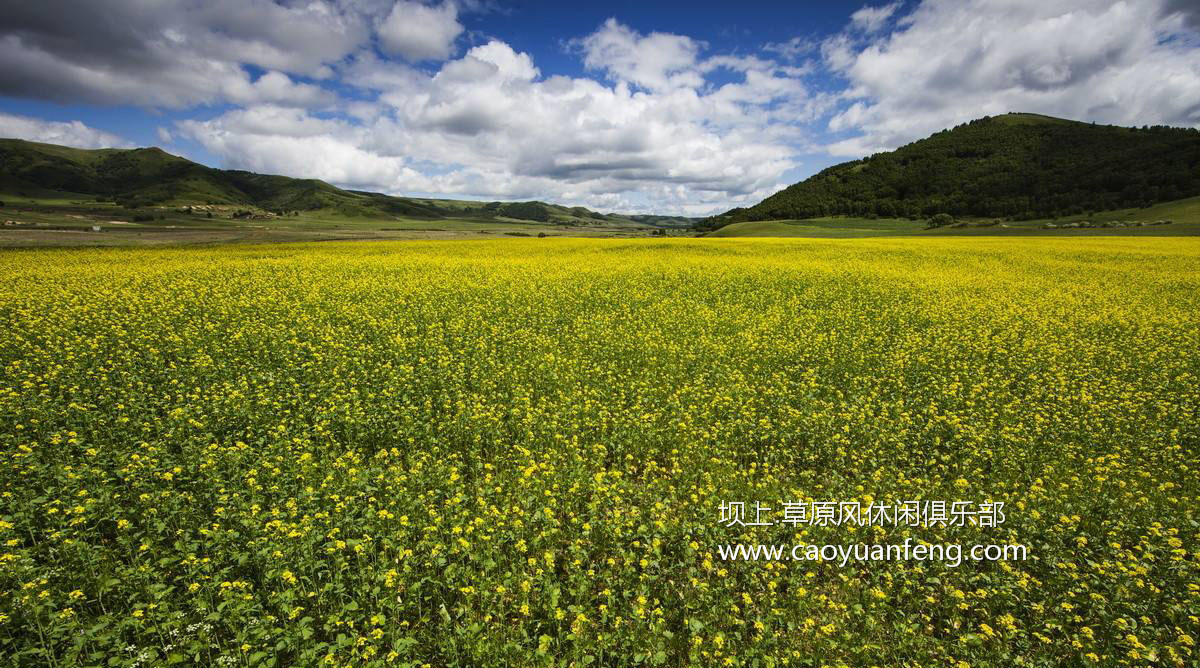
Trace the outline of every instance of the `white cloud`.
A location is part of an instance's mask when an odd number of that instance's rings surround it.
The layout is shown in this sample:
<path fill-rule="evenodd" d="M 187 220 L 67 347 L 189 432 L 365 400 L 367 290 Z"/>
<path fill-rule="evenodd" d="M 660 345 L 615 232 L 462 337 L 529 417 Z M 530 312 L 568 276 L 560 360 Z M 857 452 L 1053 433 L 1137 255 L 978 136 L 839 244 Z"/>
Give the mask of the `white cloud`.
<path fill-rule="evenodd" d="M 252 82 L 247 78 L 233 77 L 222 88 L 223 98 L 236 104 L 247 106 L 259 104 L 271 104 L 302 107 L 327 106 L 337 100 L 334 94 L 316 85 L 295 82 L 287 75 L 277 71 L 269 71 Z"/>
<path fill-rule="evenodd" d="M 302 110 L 267 105 L 245 110 L 230 111 L 211 121 L 184 121 L 179 124 L 179 132 L 200 142 L 209 150 L 223 157 L 228 167 L 266 173 L 281 174 L 301 178 L 314 178 L 351 186 L 375 186 L 399 183 L 402 176 L 410 176 L 401 157 L 382 156 L 362 148 L 364 130 L 346 121 L 314 118 Z"/>
<path fill-rule="evenodd" d="M 851 16 L 851 23 L 853 27 L 867 33 L 873 33 L 879 31 L 893 15 L 900 6 L 901 2 L 894 2 L 887 5 L 876 7 L 866 6 L 854 12 Z"/>
<path fill-rule="evenodd" d="M 432 6 L 409 0 L 399 0 L 377 30 L 383 48 L 390 53 L 402 56 L 410 61 L 444 60 L 452 56 L 455 50 L 455 40 L 465 30 L 457 17 L 457 9 L 454 3 L 446 0 L 440 5 Z"/>
<path fill-rule="evenodd" d="M 172 143 L 174 138 L 171 132 L 166 127 L 159 126 L 156 130 L 156 135 L 159 141 L 165 144 L 169 144 Z"/>
<path fill-rule="evenodd" d="M 605 71 L 612 80 L 622 81 L 652 90 L 662 90 L 675 87 L 696 88 L 704 82 L 696 70 L 698 55 L 703 45 L 686 36 L 654 32 L 647 35 L 640 34 L 610 18 L 595 33 L 575 42 L 584 55 L 584 63 L 588 68 Z"/>
<path fill-rule="evenodd" d="M 162 29 L 181 35 L 180 44 L 206 57 L 321 78 L 329 75 L 328 63 L 337 61 L 369 38 L 369 22 L 372 11 L 379 11 L 370 3 L 340 2 L 333 0 L 307 0 L 300 2 L 275 2 L 271 0 L 209 0 L 201 3 L 166 4 L 170 13 Z M 121 5 L 133 5 L 136 14 L 145 15 L 144 2 L 124 0 Z"/>
<path fill-rule="evenodd" d="M 763 46 L 764 51 L 775 54 L 789 61 L 795 61 L 819 48 L 820 44 L 817 40 L 807 37 L 798 36 L 790 39 L 784 42 L 776 43 L 769 43 Z"/>
<path fill-rule="evenodd" d="M 0 112 L 0 137 L 24 139 L 31 141 L 56 144 L 89 149 L 94 148 L 125 147 L 132 146 L 129 142 L 117 135 L 88 126 L 78 120 L 66 122 L 49 121 L 30 117 Z"/>
<path fill-rule="evenodd" d="M 795 125 L 795 118 L 815 118 L 822 101 L 809 95 L 800 77 L 807 71 L 755 57 L 714 56 L 704 59 L 694 42 L 675 35 L 643 35 L 610 20 L 596 32 L 603 37 L 583 39 L 613 67 L 615 83 L 606 84 L 587 77 L 542 76 L 531 57 L 496 39 L 475 47 L 429 74 L 366 57 L 344 69 L 345 82 L 380 92 L 378 104 L 358 109 L 355 117 L 331 120 L 276 106 L 230 112 L 203 123 L 185 123 L 179 129 L 233 166 L 262 171 L 302 174 L 397 193 L 441 193 L 500 199 L 539 198 L 608 208 L 706 213 L 759 199 L 782 186 L 780 176 L 794 165 L 792 145 L 802 133 Z M 668 54 L 651 67 L 627 61 L 623 48 L 639 53 Z M 720 69 L 735 73 L 733 82 L 714 87 L 704 77 Z"/>
<path fill-rule="evenodd" d="M 1200 126 L 1200 63 L 1193 41 L 1180 36 L 1188 17 L 1157 2 L 1096 2 L 1092 0 L 1013 0 L 1002 4 L 981 0 L 925 0 L 890 34 L 861 41 L 846 33 L 827 40 L 822 50 L 828 67 L 845 76 L 851 86 L 844 96 L 853 102 L 830 120 L 829 129 L 859 133 L 829 146 L 834 155 L 858 156 L 895 147 L 945 127 L 982 116 L 1014 111 L 1036 112 L 1075 119 L 1130 125 L 1161 123 Z"/>

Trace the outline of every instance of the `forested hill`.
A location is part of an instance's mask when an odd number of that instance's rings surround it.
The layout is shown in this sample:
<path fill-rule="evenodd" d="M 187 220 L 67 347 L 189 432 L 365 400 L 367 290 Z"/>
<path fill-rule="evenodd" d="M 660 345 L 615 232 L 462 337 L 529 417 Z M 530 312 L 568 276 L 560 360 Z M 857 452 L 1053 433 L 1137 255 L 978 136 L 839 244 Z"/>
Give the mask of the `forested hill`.
<path fill-rule="evenodd" d="M 888 152 L 833 166 L 768 198 L 751 208 L 735 209 L 709 221 L 715 226 L 744 221 L 806 218 L 837 215 L 925 218 L 940 213 L 962 216 L 1038 218 L 1140 206 L 1200 195 L 1200 130 L 1161 126 L 1133 128 L 1090 124 L 1031 114 L 1013 114 L 981 118 Z"/>

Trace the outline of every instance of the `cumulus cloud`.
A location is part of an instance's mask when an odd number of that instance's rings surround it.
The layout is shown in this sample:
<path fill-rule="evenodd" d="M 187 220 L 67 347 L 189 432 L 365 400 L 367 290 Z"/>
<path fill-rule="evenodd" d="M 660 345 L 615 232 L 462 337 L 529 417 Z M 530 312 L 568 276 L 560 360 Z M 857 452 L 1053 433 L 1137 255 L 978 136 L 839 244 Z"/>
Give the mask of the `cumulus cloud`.
<path fill-rule="evenodd" d="M 269 71 L 252 82 L 248 78 L 236 77 L 232 78 L 222 86 L 221 92 L 226 100 L 241 105 L 271 104 L 304 107 L 311 107 L 329 105 L 337 98 L 334 94 L 316 85 L 295 82 L 287 75 L 277 71 Z"/>
<path fill-rule="evenodd" d="M 397 156 L 384 156 L 363 148 L 365 129 L 343 120 L 318 118 L 298 109 L 264 105 L 256 108 L 231 111 L 211 121 L 183 121 L 178 128 L 185 135 L 200 142 L 209 150 L 223 157 L 228 167 L 258 172 L 281 174 L 301 178 L 315 178 L 350 186 L 376 186 L 402 183 L 402 178 L 416 175 L 405 168 L 404 159 Z"/>
<path fill-rule="evenodd" d="M 132 145 L 120 136 L 88 126 L 78 120 L 66 122 L 48 121 L 30 117 L 0 112 L 0 137 L 12 138 L 84 148 L 128 147 Z"/>
<path fill-rule="evenodd" d="M 821 101 L 809 94 L 802 80 L 805 70 L 754 57 L 704 56 L 698 44 L 678 35 L 642 34 L 611 20 L 580 42 L 583 54 L 613 73 L 611 84 L 586 77 L 543 76 L 531 57 L 496 39 L 475 47 L 428 74 L 405 67 L 398 71 L 369 57 L 347 69 L 344 81 L 378 93 L 377 104 L 350 119 L 321 118 L 301 110 L 276 107 L 233 111 L 202 123 L 182 123 L 180 130 L 229 163 L 248 169 L 308 175 L 393 192 L 425 192 L 512 199 L 536 197 L 608 208 L 706 213 L 762 197 L 779 188 L 781 175 L 795 165 L 796 118 L 816 118 Z M 733 80 L 715 87 L 705 77 L 718 70 L 733 72 Z M 630 54 L 658 54 L 656 61 L 635 62 Z"/>
<path fill-rule="evenodd" d="M 452 56 L 455 50 L 455 40 L 464 30 L 464 26 L 458 21 L 457 8 L 452 2 L 444 2 L 440 5 L 431 6 L 408 0 L 399 0 L 378 28 L 379 40 L 386 51 L 403 57 L 410 61 L 444 60 Z"/>
<path fill-rule="evenodd" d="M 982 0 L 924 0 L 892 33 L 860 40 L 847 32 L 827 40 L 821 51 L 828 66 L 848 80 L 847 106 L 829 120 L 831 131 L 856 133 L 828 147 L 834 155 L 856 156 L 892 148 L 935 131 L 976 117 L 1014 111 L 1036 112 L 1076 119 L 1127 125 L 1153 123 L 1200 126 L 1200 64 L 1193 43 L 1186 39 L 1173 39 L 1194 14 L 1171 8 L 1179 3 L 1131 2 L 1098 3 L 1092 0 L 1015 0 L 1001 4 Z"/>
<path fill-rule="evenodd" d="M 331 66 L 370 40 L 372 13 L 383 11 L 373 0 L 278 2 L 267 0 L 213 0 L 209 2 L 149 3 L 138 0 L 73 3 L 50 0 L 8 4 L 0 29 L 0 93 L 65 102 L 159 106 L 177 108 L 228 100 L 238 103 L 270 102 L 319 103 L 325 99 L 309 87 L 280 79 L 288 74 L 320 80 L 334 75 Z M 252 81 L 245 65 L 271 71 L 266 80 Z"/>
<path fill-rule="evenodd" d="M 698 87 L 703 81 L 696 69 L 698 55 L 702 45 L 686 36 L 654 32 L 647 35 L 642 35 L 610 18 L 594 33 L 574 43 L 582 50 L 585 65 L 590 68 L 604 71 L 614 80 L 626 82 L 652 90 L 661 90 L 673 87 Z"/>

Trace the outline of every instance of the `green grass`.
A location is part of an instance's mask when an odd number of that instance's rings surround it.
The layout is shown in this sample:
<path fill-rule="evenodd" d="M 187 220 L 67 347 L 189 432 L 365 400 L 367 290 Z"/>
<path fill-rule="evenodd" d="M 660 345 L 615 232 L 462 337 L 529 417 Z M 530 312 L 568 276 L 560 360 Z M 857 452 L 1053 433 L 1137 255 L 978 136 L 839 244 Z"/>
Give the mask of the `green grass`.
<path fill-rule="evenodd" d="M 735 223 L 722 228 L 708 235 L 714 237 L 800 237 L 823 238 L 845 238 L 887 236 L 916 232 L 924 227 L 922 223 L 901 219 L 873 219 L 828 217 L 804 220 L 766 221 Z"/>
<path fill-rule="evenodd" d="M 161 245 L 174 243 L 184 245 L 235 242 L 270 242 L 403 239 L 480 238 L 509 235 L 524 236 L 554 236 L 619 237 L 648 235 L 657 228 L 622 219 L 590 220 L 569 216 L 555 216 L 556 220 L 546 223 L 499 217 L 471 217 L 465 202 L 459 203 L 463 216 L 439 218 L 347 214 L 341 207 L 301 211 L 294 215 L 276 216 L 258 208 L 241 205 L 218 205 L 210 218 L 199 208 L 190 213 L 182 206 L 158 206 L 132 210 L 86 196 L 53 193 L 40 197 L 26 196 L 0 195 L 0 221 L 15 221 L 20 224 L 0 226 L 0 247 Z M 232 218 L 236 211 L 253 211 L 253 218 Z M 134 214 L 153 215 L 154 220 L 134 220 Z M 103 228 L 98 233 L 91 230 L 96 224 Z"/>
<path fill-rule="evenodd" d="M 734 223 L 709 234 L 713 237 L 780 237 L 847 238 L 908 235 L 927 236 L 1190 236 L 1200 235 L 1200 196 L 1145 207 L 1067 216 L 1055 219 L 1042 219 L 1023 221 L 1002 221 L 993 225 L 996 219 L 964 219 L 964 226 L 926 230 L 924 222 L 901 219 L 871 219 L 844 217 L 830 217 L 800 220 L 765 221 Z M 1146 221 L 1171 220 L 1172 224 L 1140 227 L 1108 228 L 1046 229 L 1047 224 L 1061 225 L 1072 222 L 1090 221 L 1102 222 L 1111 221 Z"/>
<path fill-rule="evenodd" d="M 1142 208 L 1135 208 L 1079 214 L 1052 219 L 1039 219 L 1027 221 L 1007 221 L 1003 223 L 1006 227 L 976 228 L 948 228 L 930 231 L 932 235 L 987 235 L 992 234 L 1011 235 L 1084 236 L 1191 236 L 1200 235 L 1200 197 L 1193 197 Z M 1140 221 L 1151 222 L 1170 219 L 1171 224 L 1140 227 L 1118 228 L 1088 228 L 1062 229 L 1061 225 L 1073 222 Z M 1047 224 L 1061 226 L 1056 229 L 1046 229 Z"/>
<path fill-rule="evenodd" d="M 1078 121 L 1025 112 L 1013 112 L 1006 114 L 991 117 L 995 122 L 1006 125 L 1062 125 L 1076 123 L 1080 123 Z"/>
<path fill-rule="evenodd" d="M 1193 224 L 1200 223 L 1200 197 L 1193 197 L 1159 204 L 1144 208 L 1135 208 L 1104 212 L 1097 212 L 1091 215 L 1084 214 L 1064 217 L 1054 220 L 1044 220 L 1032 221 L 1039 225 L 1049 222 L 1059 223 L 1073 221 L 1089 220 L 1098 221 L 1114 220 L 1149 221 L 1165 219 L 1171 220 L 1178 224 Z"/>

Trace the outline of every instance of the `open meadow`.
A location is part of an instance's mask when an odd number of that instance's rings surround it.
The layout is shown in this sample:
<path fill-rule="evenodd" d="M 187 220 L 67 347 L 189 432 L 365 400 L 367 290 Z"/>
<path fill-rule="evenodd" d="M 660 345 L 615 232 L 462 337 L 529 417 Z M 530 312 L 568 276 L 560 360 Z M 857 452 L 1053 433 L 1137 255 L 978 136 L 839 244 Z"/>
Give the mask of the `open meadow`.
<path fill-rule="evenodd" d="M 938 238 L 821 239 L 525 239 L 3 251 L 0 267 L 0 663 L 17 666 L 843 666 L 1195 666 L 1200 636 L 1200 241 L 1193 238 L 946 237 Z M 1023 546 L 1024 559 L 856 561 L 728 558 L 727 545 L 906 544 Z M 782 503 L 836 502 L 839 513 L 912 500 L 1004 504 L 999 522 L 782 522 Z M 774 509 L 762 527 L 726 522 L 733 502 Z"/>
<path fill-rule="evenodd" d="M 1056 218 L 1024 220 L 1004 220 L 997 218 L 978 218 L 963 220 L 945 227 L 930 229 L 927 221 L 881 217 L 865 218 L 843 216 L 814 218 L 798 220 L 772 220 L 732 223 L 708 234 L 717 237 L 784 237 L 851 238 L 907 235 L 914 236 L 1053 236 L 1064 237 L 1113 236 L 1200 236 L 1200 196 L 1144 207 L 1066 215 Z"/>
<path fill-rule="evenodd" d="M 483 218 L 449 211 L 450 217 L 432 218 L 374 215 L 352 216 L 326 209 L 294 212 L 295 216 L 278 216 L 265 211 L 229 205 L 186 207 L 158 206 L 133 212 L 111 204 L 74 199 L 17 198 L 1 193 L 5 206 L 0 209 L 0 248 L 88 247 L 213 245 L 231 243 L 288 243 L 308 241 L 429 240 L 551 236 L 604 237 L 646 237 L 662 228 L 625 221 L 585 221 L 564 217 L 554 221 L 540 222 L 501 217 Z"/>

